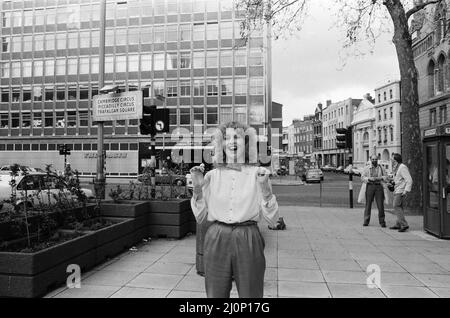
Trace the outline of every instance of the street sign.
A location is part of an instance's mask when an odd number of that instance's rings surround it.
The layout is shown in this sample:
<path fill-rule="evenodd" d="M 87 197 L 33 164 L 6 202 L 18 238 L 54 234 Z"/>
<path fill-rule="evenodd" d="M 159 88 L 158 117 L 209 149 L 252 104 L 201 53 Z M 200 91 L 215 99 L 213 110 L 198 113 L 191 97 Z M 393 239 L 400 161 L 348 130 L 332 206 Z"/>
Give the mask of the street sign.
<path fill-rule="evenodd" d="M 93 120 L 98 122 L 109 121 L 133 119 L 142 119 L 143 91 L 131 91 L 129 92 L 108 94 L 96 95 L 93 99 Z"/>

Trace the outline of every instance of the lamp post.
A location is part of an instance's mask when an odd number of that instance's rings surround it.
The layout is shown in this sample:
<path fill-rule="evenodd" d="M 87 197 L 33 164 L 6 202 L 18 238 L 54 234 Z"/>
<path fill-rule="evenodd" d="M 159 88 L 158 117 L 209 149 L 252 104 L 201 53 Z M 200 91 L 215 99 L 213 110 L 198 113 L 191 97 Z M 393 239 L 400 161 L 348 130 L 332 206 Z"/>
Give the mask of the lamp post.
<path fill-rule="evenodd" d="M 105 199 L 105 179 L 104 168 L 105 164 L 104 141 L 104 126 L 103 122 L 97 122 L 98 127 L 97 136 L 98 134 L 97 144 L 97 168 L 95 184 L 96 195 L 98 199 Z M 105 63 L 105 43 L 106 21 L 106 0 L 101 0 L 100 7 L 100 31 L 99 54 L 99 88 L 104 88 Z"/>

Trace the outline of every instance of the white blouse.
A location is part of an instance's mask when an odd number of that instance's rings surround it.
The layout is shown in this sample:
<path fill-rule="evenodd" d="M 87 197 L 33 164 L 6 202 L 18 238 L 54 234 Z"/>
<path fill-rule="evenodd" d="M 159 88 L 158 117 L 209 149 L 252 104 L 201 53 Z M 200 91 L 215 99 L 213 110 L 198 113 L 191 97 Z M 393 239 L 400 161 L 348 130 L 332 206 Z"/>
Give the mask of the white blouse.
<path fill-rule="evenodd" d="M 208 221 L 217 221 L 230 224 L 235 223 L 240 223 L 251 220 L 255 221 L 259 221 L 262 215 L 271 226 L 275 226 L 278 219 L 278 204 L 274 194 L 268 202 L 264 201 L 260 185 L 257 180 L 257 172 L 260 167 L 252 166 L 243 166 L 241 171 L 225 168 L 220 168 L 209 171 L 205 176 L 205 182 L 203 186 L 203 195 L 200 200 L 195 193 L 191 200 L 191 206 L 197 222 L 201 223 L 207 215 Z"/>

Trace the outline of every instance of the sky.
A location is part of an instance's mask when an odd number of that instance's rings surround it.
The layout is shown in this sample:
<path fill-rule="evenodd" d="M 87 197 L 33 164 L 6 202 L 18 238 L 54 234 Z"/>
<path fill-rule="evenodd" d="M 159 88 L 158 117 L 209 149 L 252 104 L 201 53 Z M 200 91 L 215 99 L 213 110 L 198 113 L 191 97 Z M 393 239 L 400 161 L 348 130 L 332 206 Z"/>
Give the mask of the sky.
<path fill-rule="evenodd" d="M 391 34 L 387 34 L 377 40 L 373 54 L 368 54 L 363 57 L 350 57 L 344 66 L 339 56 L 343 52 L 341 42 L 343 31 L 333 27 L 334 18 L 324 3 L 330 0 L 313 0 L 310 9 L 310 13 L 303 26 L 302 30 L 286 38 L 280 38 L 272 42 L 272 91 L 273 101 L 283 104 L 283 126 L 291 125 L 293 119 L 302 118 L 306 115 L 313 114 L 318 103 L 325 105 L 327 100 L 337 102 L 351 97 L 359 99 L 369 92 L 374 97 L 374 89 L 384 84 L 390 79 L 399 79 L 399 74 L 397 58 Z"/>

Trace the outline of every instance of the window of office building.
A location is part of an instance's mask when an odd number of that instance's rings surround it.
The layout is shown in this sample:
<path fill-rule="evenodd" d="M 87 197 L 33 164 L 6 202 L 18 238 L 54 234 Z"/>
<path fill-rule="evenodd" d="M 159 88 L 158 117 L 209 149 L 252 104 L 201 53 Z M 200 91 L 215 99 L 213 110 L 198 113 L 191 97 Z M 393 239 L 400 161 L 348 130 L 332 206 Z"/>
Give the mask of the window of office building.
<path fill-rule="evenodd" d="M 116 44 L 117 46 L 122 45 L 127 45 L 127 29 L 117 29 L 116 32 Z"/>
<path fill-rule="evenodd" d="M 233 37 L 233 23 L 231 22 L 222 22 L 220 26 L 220 35 L 221 39 L 232 39 Z"/>
<path fill-rule="evenodd" d="M 193 12 L 196 13 L 204 13 L 205 11 L 205 0 L 194 0 L 193 3 Z"/>
<path fill-rule="evenodd" d="M 12 23 L 13 21 L 13 27 L 21 27 L 22 25 L 22 12 L 20 11 L 13 11 L 12 14 L 12 19 L 13 17 Z"/>
<path fill-rule="evenodd" d="M 240 96 L 246 96 L 247 94 L 247 79 L 245 78 L 236 78 L 235 81 L 235 95 Z"/>
<path fill-rule="evenodd" d="M 1 12 L 2 18 L 2 27 L 8 28 L 11 27 L 12 17 L 12 16 L 11 12 Z"/>
<path fill-rule="evenodd" d="M 245 49 L 241 49 L 239 50 L 235 50 L 235 66 L 238 67 L 246 67 L 247 65 L 247 53 Z"/>
<path fill-rule="evenodd" d="M 80 96 L 80 100 L 88 100 L 89 98 L 89 86 L 85 85 L 80 85 L 79 88 Z M 94 93 L 93 96 L 95 96 Z"/>
<path fill-rule="evenodd" d="M 27 35 L 23 37 L 23 49 L 22 47 L 23 52 L 29 52 L 33 50 L 33 42 L 32 37 L 31 35 Z"/>
<path fill-rule="evenodd" d="M 30 102 L 31 100 L 31 86 L 23 86 L 22 89 L 22 93 L 23 101 L 26 102 Z"/>
<path fill-rule="evenodd" d="M 152 2 L 150 2 L 144 1 L 140 7 L 141 13 L 143 17 L 152 17 L 153 15 L 153 9 Z"/>
<path fill-rule="evenodd" d="M 8 128 L 9 126 L 9 114 L 7 113 L 0 113 L 0 128 Z"/>
<path fill-rule="evenodd" d="M 77 115 L 76 111 L 68 111 L 67 114 L 67 127 L 71 128 L 75 128 L 77 123 Z"/>
<path fill-rule="evenodd" d="M 33 11 L 31 10 L 24 10 L 23 22 L 23 26 L 32 26 L 33 24 Z"/>
<path fill-rule="evenodd" d="M 194 107 L 193 110 L 193 116 L 194 124 L 198 124 L 203 125 L 204 121 L 204 108 L 202 107 Z"/>
<path fill-rule="evenodd" d="M 153 84 L 153 96 L 155 97 L 159 95 L 163 96 L 165 95 L 164 82 L 165 81 L 154 81 Z"/>
<path fill-rule="evenodd" d="M 55 67 L 56 73 L 56 75 L 65 75 L 66 73 L 66 59 L 64 58 L 62 59 L 56 59 Z"/>
<path fill-rule="evenodd" d="M 252 49 L 250 50 L 249 61 L 250 66 L 262 66 L 263 64 L 263 54 L 261 49 L 255 48 L 257 49 Z"/>
<path fill-rule="evenodd" d="M 141 28 L 140 39 L 141 43 L 144 44 L 148 44 L 153 43 L 153 28 L 151 27 L 147 27 L 147 26 Z"/>
<path fill-rule="evenodd" d="M 264 93 L 264 79 L 262 78 L 251 78 L 250 81 L 250 95 L 263 95 Z"/>
<path fill-rule="evenodd" d="M 62 50 L 66 49 L 66 33 L 59 33 L 57 34 L 56 35 L 56 47 L 58 50 Z"/>
<path fill-rule="evenodd" d="M 66 99 L 66 87 L 64 86 L 57 86 L 56 89 L 56 100 L 61 101 L 67 100 Z"/>
<path fill-rule="evenodd" d="M 79 73 L 82 74 L 89 74 L 90 58 L 88 57 L 80 57 L 79 66 Z"/>
<path fill-rule="evenodd" d="M 78 69 L 78 62 L 77 58 L 68 58 L 67 63 L 67 74 L 70 75 L 77 75 Z"/>
<path fill-rule="evenodd" d="M 123 55 L 119 56 L 116 56 L 116 66 L 115 71 L 116 73 L 123 72 L 127 72 L 127 56 Z"/>
<path fill-rule="evenodd" d="M 45 40 L 46 50 L 54 50 L 55 48 L 55 34 L 46 34 L 45 36 Z"/>
<path fill-rule="evenodd" d="M 126 2 L 117 2 L 116 5 L 116 18 L 119 19 L 123 19 L 128 17 L 128 3 Z"/>
<path fill-rule="evenodd" d="M 114 56 L 106 56 L 105 59 L 105 73 L 114 73 Z"/>
<path fill-rule="evenodd" d="M 207 124 L 210 125 L 217 125 L 218 123 L 218 110 L 216 106 L 212 107 L 207 107 Z"/>
<path fill-rule="evenodd" d="M 221 95 L 224 96 L 232 96 L 233 94 L 233 80 L 231 79 L 222 79 L 221 82 Z"/>
<path fill-rule="evenodd" d="M 166 29 L 166 36 L 167 42 L 177 42 L 178 38 L 178 26 L 176 25 L 168 25 Z"/>
<path fill-rule="evenodd" d="M 54 99 L 54 87 L 52 86 L 46 86 L 45 89 L 45 101 L 53 101 Z"/>
<path fill-rule="evenodd" d="M 165 1 L 163 0 L 155 0 L 154 3 L 154 12 L 155 16 L 165 16 L 166 14 L 166 8 Z"/>
<path fill-rule="evenodd" d="M 205 39 L 205 25 L 202 23 L 199 24 L 197 23 L 193 25 L 193 40 L 196 41 L 204 41 Z"/>
<path fill-rule="evenodd" d="M 205 86 L 204 80 L 194 80 L 193 83 L 194 92 L 194 96 L 204 96 L 205 94 Z"/>
<path fill-rule="evenodd" d="M 441 106 L 439 109 L 439 119 L 441 124 L 447 122 L 447 106 Z"/>
<path fill-rule="evenodd" d="M 22 50 L 22 41 L 20 36 L 14 36 L 11 38 L 12 46 L 12 52 L 21 52 Z"/>
<path fill-rule="evenodd" d="M 206 83 L 207 87 L 207 95 L 210 96 L 217 96 L 218 94 L 218 81 L 214 79 L 207 79 Z"/>
<path fill-rule="evenodd" d="M 165 41 L 165 31 L 164 26 L 156 26 L 158 27 L 154 27 L 154 42 L 157 43 L 164 43 Z"/>
<path fill-rule="evenodd" d="M 166 86 L 167 84 L 167 97 L 177 97 L 178 95 L 178 81 L 167 81 Z"/>
<path fill-rule="evenodd" d="M 130 28 L 128 34 L 128 44 L 133 45 L 139 44 L 140 38 L 139 29 L 137 28 Z"/>
<path fill-rule="evenodd" d="M 189 52 L 181 52 L 180 55 L 180 68 L 183 69 L 190 69 L 191 67 L 191 53 Z"/>
<path fill-rule="evenodd" d="M 207 51 L 206 56 L 206 67 L 209 68 L 217 68 L 218 66 L 218 52 L 216 51 Z"/>
<path fill-rule="evenodd" d="M 99 57 L 91 57 L 91 73 L 94 74 L 98 74 L 99 72 Z"/>
<path fill-rule="evenodd" d="M 224 124 L 233 121 L 233 117 L 232 108 L 230 107 L 226 107 L 222 106 L 221 108 L 220 106 L 220 124 Z"/>
<path fill-rule="evenodd" d="M 65 113 L 63 112 L 56 112 L 56 128 L 62 128 L 66 127 L 66 120 Z"/>
<path fill-rule="evenodd" d="M 191 96 L 191 84 L 190 80 L 184 80 L 180 81 L 180 96 L 184 97 L 188 97 Z"/>
<path fill-rule="evenodd" d="M 10 95 L 9 88 L 7 87 L 3 87 L 5 88 L 1 88 L 1 102 L 9 102 L 10 100 Z"/>
<path fill-rule="evenodd" d="M 32 75 L 32 61 L 23 61 L 22 64 L 22 76 L 25 77 L 31 77 Z"/>
<path fill-rule="evenodd" d="M 206 11 L 209 12 L 218 12 L 219 9 L 217 0 L 206 0 Z"/>
<path fill-rule="evenodd" d="M 152 69 L 152 55 L 150 54 L 142 54 L 140 55 L 141 59 L 141 65 L 140 70 L 143 71 L 151 71 Z"/>
<path fill-rule="evenodd" d="M 43 75 L 43 61 L 41 60 L 36 60 L 34 61 L 33 72 L 33 76 L 36 77 L 42 77 Z"/>
<path fill-rule="evenodd" d="M 155 54 L 154 55 L 154 70 L 156 71 L 160 71 L 165 69 L 165 64 L 164 66 L 165 58 L 165 54 L 163 53 L 157 53 Z"/>
<path fill-rule="evenodd" d="M 234 109 L 234 120 L 242 123 L 246 123 L 247 121 L 247 107 L 237 107 L 237 105 Z"/>
<path fill-rule="evenodd" d="M 138 72 L 139 70 L 139 55 L 129 55 L 128 58 L 128 72 Z"/>
<path fill-rule="evenodd" d="M 56 9 L 52 8 L 47 8 L 46 11 L 46 24 L 49 25 L 54 25 L 56 22 Z"/>
<path fill-rule="evenodd" d="M 10 48 L 10 38 L 9 36 L 5 36 L 1 38 L 2 42 L 2 52 L 9 52 Z"/>
<path fill-rule="evenodd" d="M 205 68 L 205 52 L 203 51 L 194 51 L 193 54 L 193 67 L 197 69 L 200 69 Z"/>
<path fill-rule="evenodd" d="M 180 27 L 179 31 L 180 33 L 180 41 L 191 41 L 191 24 L 181 24 Z"/>
<path fill-rule="evenodd" d="M 43 51 L 44 49 L 44 35 L 35 35 L 34 38 L 34 50 L 37 51 Z"/>
<path fill-rule="evenodd" d="M 91 32 L 92 42 L 91 47 L 94 48 L 98 48 L 99 46 L 100 35 L 99 31 L 93 31 Z M 89 43 L 88 37 L 87 40 L 87 44 L 85 45 L 88 45 L 87 47 L 89 47 Z M 83 36 L 85 37 L 84 34 Z M 83 45 L 82 47 L 84 47 Z"/>
<path fill-rule="evenodd" d="M 68 100 L 77 100 L 77 85 L 73 84 L 72 84 L 68 86 Z"/>
<path fill-rule="evenodd" d="M 230 50 L 220 51 L 220 66 L 223 67 L 231 67 L 233 66 L 232 55 L 232 51 Z"/>
<path fill-rule="evenodd" d="M 9 78 L 10 74 L 10 66 L 9 62 L 3 62 L 0 64 L 1 66 L 1 77 L 4 78 Z"/>
<path fill-rule="evenodd" d="M 14 128 L 19 128 L 20 126 L 20 120 L 19 113 L 12 113 L 11 116 L 11 127 Z"/>
<path fill-rule="evenodd" d="M 51 112 L 45 112 L 44 115 L 44 127 L 53 127 L 54 117 L 53 118 L 53 113 Z"/>
<path fill-rule="evenodd" d="M 89 125 L 89 118 L 88 111 L 79 111 L 79 127 L 88 127 Z"/>
<path fill-rule="evenodd" d="M 105 34 L 105 46 L 114 46 L 114 29 L 106 29 Z"/>
<path fill-rule="evenodd" d="M 390 127 L 390 136 L 391 138 L 390 139 L 392 143 L 394 140 L 394 134 L 393 129 L 394 128 Z"/>
<path fill-rule="evenodd" d="M 75 49 L 79 47 L 78 42 L 78 33 L 73 32 L 69 32 L 71 33 L 68 33 L 68 48 L 71 49 Z"/>
<path fill-rule="evenodd" d="M 175 126 L 177 125 L 177 110 L 176 108 L 172 108 L 170 109 L 169 110 L 169 124 Z"/>
<path fill-rule="evenodd" d="M 174 70 L 178 69 L 178 53 L 176 52 L 168 52 L 167 54 L 166 52 L 167 60 L 167 70 Z"/>
<path fill-rule="evenodd" d="M 180 3 L 180 12 L 183 13 L 191 13 L 192 11 L 192 0 L 181 0 Z"/>
<path fill-rule="evenodd" d="M 237 21 L 235 21 L 234 24 L 234 38 L 236 39 L 240 39 L 241 37 L 241 22 Z"/>
<path fill-rule="evenodd" d="M 218 40 L 218 23 L 208 23 L 206 27 L 206 30 L 207 40 Z"/>
<path fill-rule="evenodd" d="M 141 7 L 140 3 L 136 2 L 137 3 L 130 3 L 130 6 L 128 8 L 128 16 L 131 17 L 139 17 L 141 15 L 141 11 L 142 7 Z M 144 3 L 145 5 L 145 2 Z"/>
<path fill-rule="evenodd" d="M 190 108 L 180 108 L 180 125 L 190 125 L 191 121 L 191 112 Z"/>
<path fill-rule="evenodd" d="M 31 113 L 22 113 L 22 128 L 29 128 L 31 125 Z"/>

